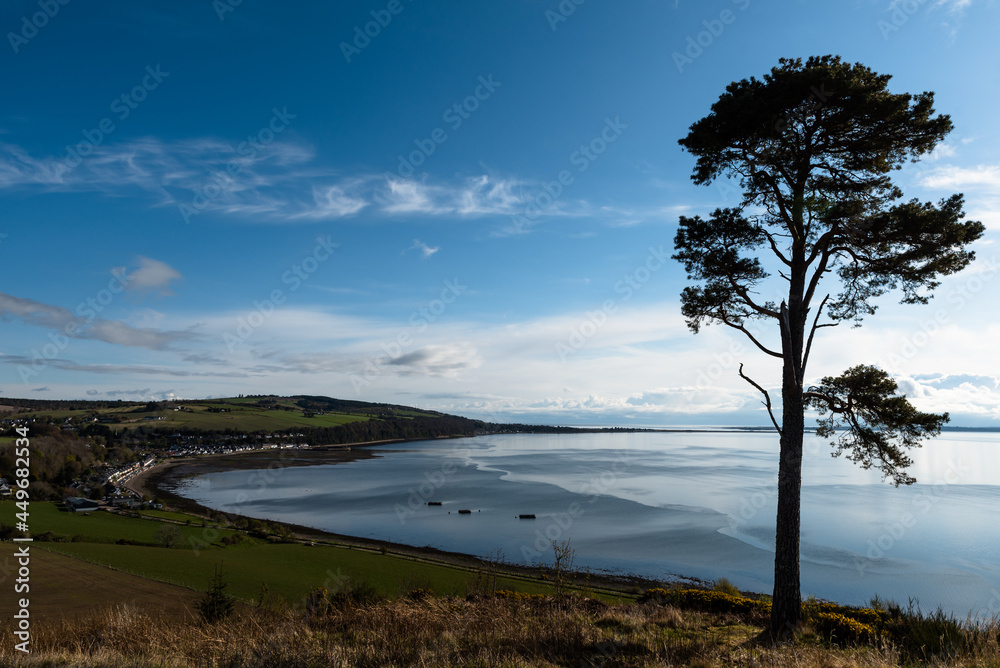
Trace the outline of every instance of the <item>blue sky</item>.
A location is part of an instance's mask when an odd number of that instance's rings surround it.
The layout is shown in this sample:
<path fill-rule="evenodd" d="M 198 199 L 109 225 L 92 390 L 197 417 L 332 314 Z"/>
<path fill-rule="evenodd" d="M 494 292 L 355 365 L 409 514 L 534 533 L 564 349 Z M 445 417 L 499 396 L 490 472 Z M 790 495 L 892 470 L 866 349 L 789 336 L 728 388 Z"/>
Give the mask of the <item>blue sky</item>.
<path fill-rule="evenodd" d="M 0 394 L 35 398 L 194 398 L 250 393 L 306 393 L 407 404 L 495 420 L 619 424 L 766 424 L 757 396 L 735 373 L 740 361 L 764 385 L 777 385 L 778 367 L 742 340 L 714 327 L 692 336 L 678 313 L 685 274 L 669 257 L 679 215 L 705 214 L 739 199 L 725 184 L 696 188 L 689 179 L 694 160 L 676 145 L 731 81 L 765 73 L 782 58 L 834 53 L 892 75 L 894 92 L 935 91 L 938 111 L 951 115 L 956 129 L 935 153 L 897 176 L 907 196 L 931 200 L 964 191 L 969 216 L 988 225 L 973 267 L 943 283 L 930 306 L 899 307 L 890 299 L 861 329 L 824 329 L 809 370 L 814 379 L 864 362 L 889 369 L 919 407 L 953 412 L 956 425 L 1000 425 L 1000 368 L 996 241 L 1000 215 L 997 109 L 1000 103 L 1000 51 L 994 46 L 1000 6 L 991 0 L 813 2 L 528 0 L 500 3 L 392 1 L 312 3 L 291 7 L 257 1 L 94 3 L 37 1 L 4 3 L 0 123 Z"/>

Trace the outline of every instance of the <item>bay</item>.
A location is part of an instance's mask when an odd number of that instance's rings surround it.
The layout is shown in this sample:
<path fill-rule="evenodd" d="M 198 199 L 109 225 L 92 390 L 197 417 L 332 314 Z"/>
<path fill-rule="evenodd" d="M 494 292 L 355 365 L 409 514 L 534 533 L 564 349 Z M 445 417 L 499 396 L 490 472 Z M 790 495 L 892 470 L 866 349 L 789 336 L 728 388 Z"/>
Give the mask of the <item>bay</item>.
<path fill-rule="evenodd" d="M 777 438 L 769 432 L 679 432 L 675 433 L 517 434 L 418 442 L 374 450 L 378 457 L 341 464 L 211 473 L 186 480 L 178 493 L 223 512 L 294 523 L 342 534 L 479 555 L 502 549 L 509 562 L 538 564 L 553 562 L 551 541 L 571 540 L 577 568 L 631 574 L 667 580 L 684 576 L 710 580 L 725 577 L 742 589 L 771 592 L 776 506 Z M 830 445 L 812 435 L 806 437 L 803 471 L 801 562 L 803 595 L 860 605 L 876 596 L 906 604 L 913 598 L 925 612 L 940 608 L 963 619 L 1000 615 L 1000 529 L 996 520 L 1000 491 L 997 478 L 1000 434 L 950 432 L 913 452 L 915 485 L 896 488 L 844 459 L 830 457 Z M 535 514 L 536 520 L 518 519 L 520 514 Z"/>

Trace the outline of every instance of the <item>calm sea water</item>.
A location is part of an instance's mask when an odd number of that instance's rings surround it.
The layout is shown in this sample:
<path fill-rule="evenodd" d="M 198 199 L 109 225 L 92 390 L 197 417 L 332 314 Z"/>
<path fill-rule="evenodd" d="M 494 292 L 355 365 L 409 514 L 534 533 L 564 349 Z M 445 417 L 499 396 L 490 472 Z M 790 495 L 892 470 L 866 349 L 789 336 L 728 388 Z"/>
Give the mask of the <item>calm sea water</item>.
<path fill-rule="evenodd" d="M 736 432 L 548 435 L 508 435 L 410 443 L 390 449 L 377 448 L 378 458 L 341 464 L 208 474 L 186 481 L 180 492 L 207 506 L 227 512 L 306 525 L 338 533 L 481 555 L 501 548 L 510 562 L 552 563 L 551 541 L 571 539 L 578 567 L 664 578 L 689 576 L 711 580 L 724 576 L 743 589 L 771 592 L 776 501 L 777 439 L 773 434 Z M 830 457 L 828 444 L 807 435 L 803 477 L 801 557 L 803 594 L 853 604 L 865 604 L 875 595 L 905 604 L 913 597 L 926 612 L 940 607 L 963 618 L 1000 614 L 1000 466 L 1000 434 L 949 434 L 913 452 L 915 485 L 897 488 L 882 482 L 878 474 Z M 536 520 L 518 520 L 520 514 L 536 514 Z"/>

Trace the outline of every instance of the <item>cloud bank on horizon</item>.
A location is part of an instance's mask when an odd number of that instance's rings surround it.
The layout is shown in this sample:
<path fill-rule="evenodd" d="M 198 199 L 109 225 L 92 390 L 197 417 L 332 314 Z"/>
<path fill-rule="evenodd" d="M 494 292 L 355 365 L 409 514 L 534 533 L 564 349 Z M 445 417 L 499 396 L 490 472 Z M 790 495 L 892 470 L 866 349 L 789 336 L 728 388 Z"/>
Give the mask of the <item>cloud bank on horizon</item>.
<path fill-rule="evenodd" d="M 863 362 L 887 368 L 919 409 L 952 412 L 954 425 L 1000 426 L 1000 296 L 995 242 L 1000 225 L 1000 134 L 992 111 L 1000 102 L 1000 89 L 979 73 L 1000 64 L 980 46 L 991 42 L 1000 6 L 980 0 L 858 3 L 855 7 L 776 7 L 749 0 L 628 6 L 531 0 L 512 6 L 423 5 L 404 0 L 290 9 L 241 3 L 151 3 L 117 8 L 67 4 L 51 15 L 36 2 L 10 2 L 0 11 L 7 81 L 0 119 L 0 327 L 0 394 L 21 397 L 142 399 L 300 393 L 409 404 L 486 419 L 571 424 L 769 424 L 755 391 L 736 376 L 740 362 L 765 386 L 778 386 L 778 367 L 745 340 L 714 327 L 692 336 L 680 315 L 678 296 L 687 278 L 671 256 L 678 215 L 702 215 L 739 201 L 739 191 L 725 181 L 699 188 L 689 181 L 694 162 L 676 143 L 733 80 L 763 75 L 782 58 L 834 53 L 892 76 L 891 89 L 910 92 L 935 91 L 937 111 L 951 115 L 956 129 L 932 154 L 896 175 L 906 197 L 935 200 L 963 191 L 968 215 L 988 226 L 972 267 L 943 281 L 930 305 L 904 307 L 887 298 L 861 328 L 823 329 L 811 362 L 813 380 Z"/>

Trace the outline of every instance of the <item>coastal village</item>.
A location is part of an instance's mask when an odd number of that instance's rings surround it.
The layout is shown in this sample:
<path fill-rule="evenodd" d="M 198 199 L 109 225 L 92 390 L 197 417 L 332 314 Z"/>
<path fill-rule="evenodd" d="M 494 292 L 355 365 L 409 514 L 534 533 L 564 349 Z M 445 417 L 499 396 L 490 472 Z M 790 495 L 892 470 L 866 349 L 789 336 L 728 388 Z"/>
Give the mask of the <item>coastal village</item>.
<path fill-rule="evenodd" d="M 31 444 L 30 492 L 32 500 L 58 502 L 69 512 L 160 510 L 163 506 L 156 490 L 139 478 L 161 463 L 186 459 L 294 449 L 331 450 L 351 449 L 352 444 L 476 434 L 487 430 L 512 429 L 512 425 L 488 425 L 482 422 L 404 406 L 377 404 L 312 396 L 242 395 L 228 398 L 160 402 L 0 400 L 0 444 L 13 444 L 17 430 L 28 430 Z M 0 499 L 9 498 L 15 469 L 13 449 L 0 448 Z"/>
<path fill-rule="evenodd" d="M 165 460 L 282 449 L 309 448 L 302 433 L 265 433 L 257 434 L 208 432 L 163 434 L 162 430 L 127 432 L 138 427 L 158 427 L 164 420 L 164 415 L 146 415 L 123 420 L 121 416 L 94 412 L 90 415 L 65 417 L 61 421 L 35 415 L 12 415 L 0 419 L 0 427 L 5 434 L 22 427 L 35 432 L 44 424 L 50 431 L 54 425 L 63 438 L 81 440 L 87 449 L 94 450 L 93 436 L 114 429 L 118 429 L 129 446 L 129 461 L 95 461 L 86 473 L 67 480 L 62 497 L 66 510 L 78 513 L 108 510 L 163 509 L 163 504 L 159 500 L 143 496 L 128 483 Z M 12 493 L 11 483 L 6 477 L 0 477 L 0 499 L 10 497 Z M 168 404 L 164 406 L 147 406 L 163 411 L 178 412 L 195 410 L 187 406 Z M 302 410 L 301 415 L 308 418 L 323 415 L 322 411 Z M 210 406 L 207 411 L 221 413 L 231 409 Z M 105 429 L 94 429 L 93 425 L 101 425 Z"/>

